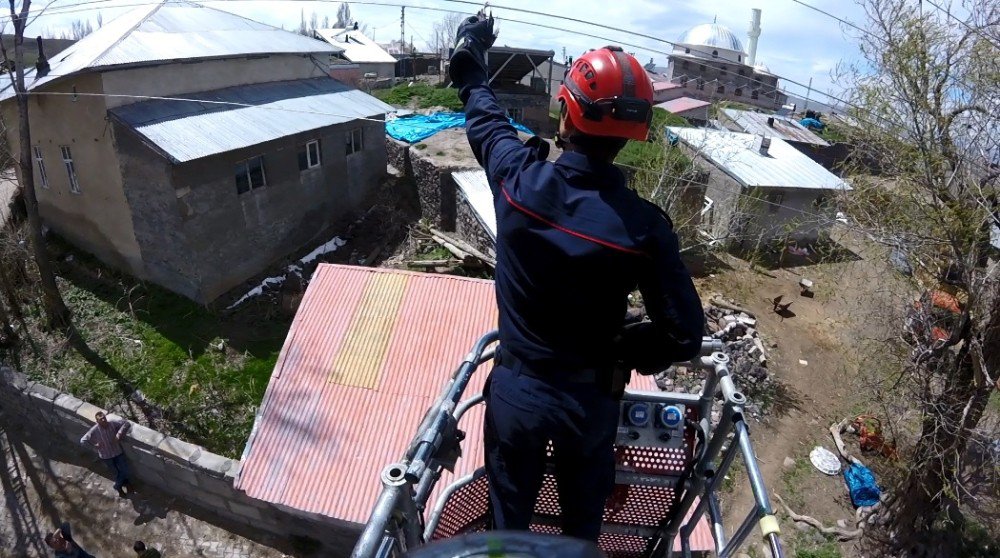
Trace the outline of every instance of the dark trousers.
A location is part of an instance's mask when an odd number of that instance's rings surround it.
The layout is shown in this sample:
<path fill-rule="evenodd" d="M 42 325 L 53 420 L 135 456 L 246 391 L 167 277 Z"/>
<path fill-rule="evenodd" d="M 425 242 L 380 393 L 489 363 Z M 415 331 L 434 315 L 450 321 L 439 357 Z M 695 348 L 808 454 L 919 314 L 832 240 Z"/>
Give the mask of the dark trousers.
<path fill-rule="evenodd" d="M 528 528 L 545 473 L 547 442 L 552 441 L 562 519 L 563 534 L 593 541 L 599 536 L 605 502 L 614 486 L 614 440 L 617 428 L 618 402 L 592 384 L 577 384 L 546 381 L 497 365 L 487 381 L 484 432 L 485 458 L 495 528 L 521 530 Z"/>
<path fill-rule="evenodd" d="M 131 486 L 128 467 L 124 452 L 110 458 L 103 460 L 115 476 L 115 482 L 114 486 L 115 490 L 120 490 L 123 485 Z"/>

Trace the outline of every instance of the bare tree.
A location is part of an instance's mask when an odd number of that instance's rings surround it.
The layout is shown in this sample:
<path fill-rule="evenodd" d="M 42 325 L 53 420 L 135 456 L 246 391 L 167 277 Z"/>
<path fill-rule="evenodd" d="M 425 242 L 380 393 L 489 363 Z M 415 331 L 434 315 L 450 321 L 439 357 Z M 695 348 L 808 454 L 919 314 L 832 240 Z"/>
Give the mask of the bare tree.
<path fill-rule="evenodd" d="M 345 2 L 338 7 L 336 18 L 336 23 L 335 27 L 340 28 L 348 28 L 352 23 L 352 19 L 349 4 Z"/>
<path fill-rule="evenodd" d="M 43 300 L 50 328 L 64 328 L 70 325 L 70 313 L 60 293 L 53 268 L 48 256 L 42 232 L 42 225 L 39 213 L 34 181 L 28 108 L 28 94 L 25 87 L 23 62 L 24 58 L 24 33 L 30 11 L 31 0 L 24 0 L 20 13 L 16 11 L 15 0 L 9 0 L 11 19 L 14 29 L 14 62 L 15 71 L 12 75 L 13 86 L 16 93 L 19 121 L 19 153 L 18 157 L 19 177 L 28 219 L 30 234 L 29 238 L 35 262 L 38 270 L 43 292 Z M 6 48 L 0 44 L 5 63 L 10 63 Z"/>
<path fill-rule="evenodd" d="M 434 24 L 432 34 L 427 46 L 433 52 L 441 54 L 446 56 L 450 48 L 454 46 L 457 30 L 463 19 L 463 15 L 458 13 L 449 13 L 441 20 Z"/>
<path fill-rule="evenodd" d="M 923 546 L 935 539 L 926 533 L 961 534 L 970 492 L 964 478 L 969 451 L 982 436 L 977 431 L 1000 374 L 1000 273 L 996 249 L 990 245 L 990 229 L 996 222 L 1000 144 L 1000 43 L 987 34 L 1000 20 L 1000 6 L 994 0 L 971 0 L 967 18 L 904 0 L 859 0 L 869 19 L 865 31 L 856 37 L 864 60 L 842 71 L 857 124 L 847 131 L 861 161 L 875 161 L 881 177 L 855 176 L 849 211 L 872 239 L 905 254 L 915 268 L 914 277 L 925 297 L 912 307 L 929 313 L 934 293 L 949 289 L 960 307 L 956 314 L 940 324 L 912 316 L 908 342 L 912 350 L 898 379 L 886 388 L 886 398 L 902 398 L 919 413 L 913 425 L 918 429 L 901 481 L 887 506 L 888 539 L 898 550 L 917 555 L 904 535 L 920 535 Z M 959 555 L 951 549 L 942 555 Z M 996 431 L 984 438 L 995 439 Z"/>

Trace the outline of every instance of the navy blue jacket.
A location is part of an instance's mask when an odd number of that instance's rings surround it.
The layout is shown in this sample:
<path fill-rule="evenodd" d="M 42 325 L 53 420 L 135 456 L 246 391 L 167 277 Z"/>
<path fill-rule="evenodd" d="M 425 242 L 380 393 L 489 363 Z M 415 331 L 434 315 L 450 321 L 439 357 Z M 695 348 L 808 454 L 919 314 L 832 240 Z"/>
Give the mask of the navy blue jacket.
<path fill-rule="evenodd" d="M 499 306 L 500 344 L 534 370 L 569 373 L 582 369 L 607 369 L 622 360 L 631 367 L 654 367 L 691 359 L 699 353 L 705 320 L 698 294 L 679 255 L 678 240 L 666 215 L 627 187 L 624 175 L 612 164 L 591 159 L 578 152 L 565 152 L 553 164 L 519 139 L 488 85 L 467 88 L 467 136 L 473 151 L 486 172 L 493 193 L 497 222 L 497 250 L 496 287 Z M 627 306 L 627 296 L 638 286 L 652 321 L 620 338 Z"/>

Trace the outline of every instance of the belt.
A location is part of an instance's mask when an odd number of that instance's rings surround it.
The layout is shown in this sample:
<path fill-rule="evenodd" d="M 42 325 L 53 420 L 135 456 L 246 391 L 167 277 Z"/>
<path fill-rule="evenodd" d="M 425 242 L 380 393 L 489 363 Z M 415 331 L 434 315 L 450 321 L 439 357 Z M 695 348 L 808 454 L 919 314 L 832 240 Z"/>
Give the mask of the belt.
<path fill-rule="evenodd" d="M 524 375 L 547 382 L 560 382 L 578 384 L 597 384 L 602 375 L 602 371 L 598 369 L 569 369 L 557 371 L 544 371 L 530 367 L 515 355 L 498 347 L 495 352 L 494 364 L 510 369 L 516 373 Z"/>

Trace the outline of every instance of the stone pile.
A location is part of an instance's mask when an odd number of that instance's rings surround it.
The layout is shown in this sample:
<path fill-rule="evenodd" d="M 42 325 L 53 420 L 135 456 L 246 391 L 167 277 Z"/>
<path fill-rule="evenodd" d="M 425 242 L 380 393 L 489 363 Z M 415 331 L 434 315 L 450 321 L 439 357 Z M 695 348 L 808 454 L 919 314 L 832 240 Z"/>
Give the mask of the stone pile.
<path fill-rule="evenodd" d="M 764 410 L 772 382 L 767 366 L 768 360 L 765 345 L 756 328 L 757 322 L 755 316 L 729 300 L 713 297 L 705 307 L 706 325 L 706 335 L 722 340 L 725 345 L 725 352 L 730 358 L 729 370 L 737 387 L 749 400 L 743 411 L 758 419 Z M 664 391 L 687 393 L 700 393 L 704 383 L 704 372 L 681 365 L 675 365 L 656 375 L 656 384 Z M 717 422 L 721 412 L 721 402 L 716 401 L 713 410 L 713 422 Z"/>

